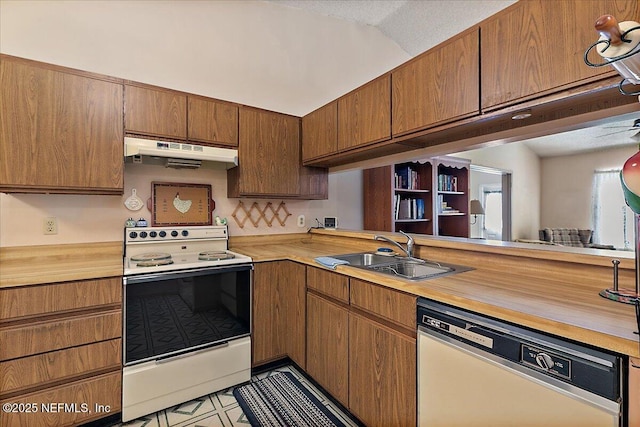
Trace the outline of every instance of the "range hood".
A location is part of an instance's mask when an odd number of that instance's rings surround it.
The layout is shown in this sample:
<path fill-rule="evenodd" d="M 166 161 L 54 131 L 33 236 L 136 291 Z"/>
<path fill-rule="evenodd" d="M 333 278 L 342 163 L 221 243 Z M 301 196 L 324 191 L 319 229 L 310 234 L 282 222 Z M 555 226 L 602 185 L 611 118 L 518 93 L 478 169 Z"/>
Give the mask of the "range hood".
<path fill-rule="evenodd" d="M 189 144 L 180 142 L 152 140 L 132 137 L 124 137 L 125 153 L 125 158 L 134 163 L 162 164 L 167 167 L 178 168 L 189 168 L 193 169 L 201 166 L 202 162 L 210 162 L 222 165 L 227 169 L 231 168 L 238 165 L 238 151 L 234 149 L 230 149 L 213 147 Z"/>

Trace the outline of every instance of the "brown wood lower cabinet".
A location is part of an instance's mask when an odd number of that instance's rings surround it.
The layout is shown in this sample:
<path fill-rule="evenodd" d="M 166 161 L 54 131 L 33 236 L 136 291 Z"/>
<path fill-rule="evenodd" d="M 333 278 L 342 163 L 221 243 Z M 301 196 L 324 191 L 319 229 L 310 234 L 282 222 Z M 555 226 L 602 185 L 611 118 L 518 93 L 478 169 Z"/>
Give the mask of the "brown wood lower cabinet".
<path fill-rule="evenodd" d="M 74 382 L 17 397 L 0 400 L 3 410 L 0 420 L 0 427 L 16 427 L 20 426 L 31 427 L 57 427 L 78 425 L 120 412 L 121 408 L 121 372 L 113 372 L 88 379 Z"/>
<path fill-rule="evenodd" d="M 351 312 L 349 319 L 349 410 L 369 427 L 402 426 L 416 426 L 416 339 L 386 327 L 372 320 Z"/>
<path fill-rule="evenodd" d="M 416 389 L 416 336 L 415 331 L 416 297 L 381 286 L 348 277 L 319 268 L 307 267 L 307 373 L 312 377 L 328 392 L 368 426 L 415 426 L 417 398 Z"/>
<path fill-rule="evenodd" d="M 321 386 L 346 407 L 349 407 L 348 391 L 349 367 L 348 362 L 349 358 L 348 335 L 349 313 L 348 309 L 312 293 L 307 293 L 307 371 Z"/>
<path fill-rule="evenodd" d="M 255 264 L 253 277 L 252 366 L 256 366 L 288 356 L 304 370 L 305 364 L 305 266 L 291 261 L 275 261 Z"/>
<path fill-rule="evenodd" d="M 4 405 L 0 418 L 0 427 L 27 426 L 74 426 L 115 414 L 121 410 L 122 322 L 122 277 L 5 288 L 0 289 L 0 403 Z"/>
<path fill-rule="evenodd" d="M 640 366 L 640 358 L 630 358 L 629 377 L 629 392 L 628 397 L 629 401 L 628 406 L 629 410 L 628 419 L 628 427 L 640 427 L 640 368 L 635 368 Z"/>

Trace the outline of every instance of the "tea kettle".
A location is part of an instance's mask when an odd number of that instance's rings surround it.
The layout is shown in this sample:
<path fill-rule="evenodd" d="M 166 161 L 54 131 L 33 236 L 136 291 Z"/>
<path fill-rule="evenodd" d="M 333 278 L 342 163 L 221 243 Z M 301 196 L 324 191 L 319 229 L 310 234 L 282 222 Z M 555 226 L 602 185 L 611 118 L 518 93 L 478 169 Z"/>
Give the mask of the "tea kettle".
<path fill-rule="evenodd" d="M 616 19 L 611 15 L 603 15 L 596 20 L 595 24 L 595 28 L 601 35 L 598 41 L 589 47 L 584 54 L 584 60 L 586 64 L 592 67 L 598 67 L 607 65 L 611 65 L 623 78 L 619 85 L 619 91 L 625 95 L 640 95 L 640 91 L 634 92 L 627 92 L 622 87 L 624 83 L 629 82 L 635 85 L 640 84 L 640 23 L 633 21 L 626 21 L 618 23 Z M 593 47 L 607 62 L 595 64 L 588 60 L 588 56 Z"/>

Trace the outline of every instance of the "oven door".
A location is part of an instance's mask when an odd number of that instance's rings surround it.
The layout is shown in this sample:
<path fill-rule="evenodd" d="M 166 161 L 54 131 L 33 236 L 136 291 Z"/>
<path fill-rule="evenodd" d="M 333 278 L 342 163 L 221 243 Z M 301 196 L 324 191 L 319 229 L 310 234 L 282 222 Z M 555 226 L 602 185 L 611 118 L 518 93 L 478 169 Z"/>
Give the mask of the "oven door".
<path fill-rule="evenodd" d="M 244 264 L 129 276 L 123 278 L 124 288 L 124 365 L 129 366 L 147 361 L 173 357 L 180 354 L 227 343 L 233 339 L 249 336 L 251 331 L 251 276 L 253 268 L 251 264 Z"/>

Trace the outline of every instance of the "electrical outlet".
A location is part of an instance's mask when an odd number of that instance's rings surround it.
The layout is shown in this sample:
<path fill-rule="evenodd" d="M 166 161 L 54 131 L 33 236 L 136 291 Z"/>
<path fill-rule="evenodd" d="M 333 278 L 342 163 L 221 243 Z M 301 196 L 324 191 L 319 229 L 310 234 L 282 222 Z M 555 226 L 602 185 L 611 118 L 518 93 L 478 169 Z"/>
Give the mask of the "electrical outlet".
<path fill-rule="evenodd" d="M 301 215 L 298 216 L 297 221 L 297 226 L 302 228 L 305 227 L 305 216 L 301 214 Z"/>
<path fill-rule="evenodd" d="M 43 226 L 43 234 L 48 235 L 54 235 L 58 233 L 58 227 L 57 218 L 53 217 L 49 217 L 44 219 Z"/>

